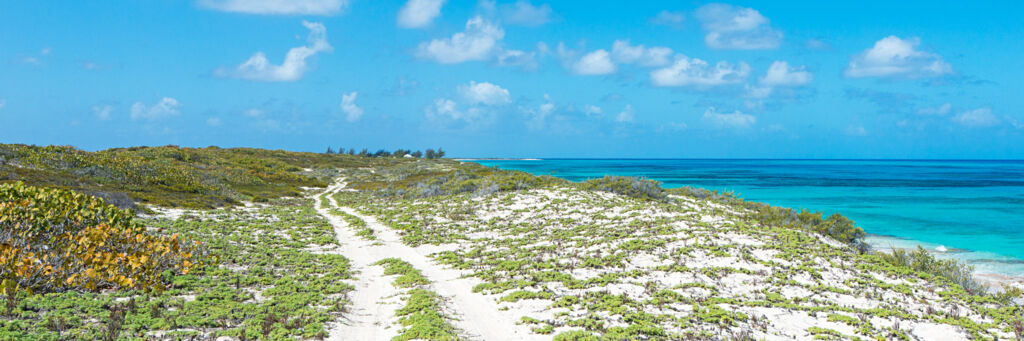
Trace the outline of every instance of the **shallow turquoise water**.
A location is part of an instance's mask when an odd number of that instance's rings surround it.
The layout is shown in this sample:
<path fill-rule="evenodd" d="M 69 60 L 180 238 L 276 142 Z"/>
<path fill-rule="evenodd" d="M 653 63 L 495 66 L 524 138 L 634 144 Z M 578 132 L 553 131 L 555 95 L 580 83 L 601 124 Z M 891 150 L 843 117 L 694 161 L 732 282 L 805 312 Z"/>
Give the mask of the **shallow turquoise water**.
<path fill-rule="evenodd" d="M 590 159 L 580 160 L 552 159 L 548 160 L 498 160 L 474 161 L 485 165 L 559 177 L 574 181 L 609 175 L 639 176 L 663 182 L 668 187 L 690 186 L 732 191 L 745 199 L 769 203 L 773 205 L 822 211 L 829 214 L 838 212 L 854 220 L 872 236 L 869 241 L 875 247 L 915 247 L 918 243 L 931 250 L 947 249 L 941 256 L 963 259 L 975 266 L 978 272 L 989 272 L 1019 276 L 1024 275 L 1024 161 L 906 161 L 852 160 L 628 160 Z"/>

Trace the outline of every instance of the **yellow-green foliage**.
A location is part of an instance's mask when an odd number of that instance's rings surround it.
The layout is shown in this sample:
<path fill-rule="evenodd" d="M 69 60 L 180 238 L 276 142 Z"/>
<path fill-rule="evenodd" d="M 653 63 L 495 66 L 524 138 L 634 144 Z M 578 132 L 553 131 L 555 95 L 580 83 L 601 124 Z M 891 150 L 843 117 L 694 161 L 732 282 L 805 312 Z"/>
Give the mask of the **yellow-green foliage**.
<path fill-rule="evenodd" d="M 132 213 L 107 204 L 103 200 L 66 190 L 39 188 L 16 183 L 0 185 L 0 277 L 3 295 L 8 297 L 20 290 L 32 292 L 55 292 L 77 289 L 97 290 L 103 288 L 118 288 L 148 290 L 160 290 L 165 287 L 160 273 L 167 271 L 184 274 L 204 263 L 203 251 L 198 242 L 187 241 L 176 236 L 160 236 L 147 232 L 144 226 L 134 222 Z"/>
<path fill-rule="evenodd" d="M 660 182 L 635 177 L 619 176 L 609 176 L 607 175 L 602 178 L 589 179 L 578 184 L 582 189 L 591 190 L 596 190 L 610 192 L 635 198 L 644 200 L 663 201 L 669 198 L 662 187 Z"/>
<path fill-rule="evenodd" d="M 0 182 L 21 181 L 34 186 L 60 187 L 120 200 L 117 204 L 122 207 L 131 206 L 133 200 L 156 205 L 207 208 L 234 204 L 239 200 L 263 201 L 284 196 L 299 196 L 302 187 L 323 187 L 334 174 L 330 169 L 367 166 L 387 163 L 408 162 L 408 160 L 367 158 L 346 155 L 288 152 L 243 148 L 223 149 L 215 147 L 199 148 L 180 148 L 176 146 L 119 148 L 95 152 L 82 151 L 70 146 L 33 146 L 0 144 Z"/>

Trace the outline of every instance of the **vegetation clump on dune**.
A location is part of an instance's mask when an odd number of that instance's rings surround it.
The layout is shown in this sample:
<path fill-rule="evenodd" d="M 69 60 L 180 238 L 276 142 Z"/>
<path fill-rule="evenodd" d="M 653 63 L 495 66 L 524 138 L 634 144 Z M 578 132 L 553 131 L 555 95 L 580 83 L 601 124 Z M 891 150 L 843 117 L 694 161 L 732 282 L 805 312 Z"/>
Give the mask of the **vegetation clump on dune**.
<path fill-rule="evenodd" d="M 164 236 L 148 232 L 144 226 L 133 220 L 133 214 L 107 204 L 103 200 L 65 190 L 38 188 L 18 183 L 0 185 L 0 277 L 3 295 L 12 301 L 18 290 L 42 293 L 81 289 L 93 291 L 110 288 L 161 291 L 165 286 L 165 273 L 186 274 L 212 260 L 205 258 L 206 250 L 198 242 L 181 238 L 177 235 Z"/>
<path fill-rule="evenodd" d="M 135 207 L 136 203 L 163 206 L 194 208 L 211 208 L 237 204 L 241 200 L 260 202 L 285 196 L 300 196 L 304 187 L 323 187 L 334 177 L 336 168 L 366 167 L 412 161 L 392 158 L 374 158 L 343 155 L 295 152 L 246 148 L 185 148 L 174 146 L 117 148 L 94 152 L 83 151 L 69 146 L 31 146 L 0 143 L 0 182 L 21 181 L 29 185 L 65 188 L 105 198 L 121 207 Z"/>

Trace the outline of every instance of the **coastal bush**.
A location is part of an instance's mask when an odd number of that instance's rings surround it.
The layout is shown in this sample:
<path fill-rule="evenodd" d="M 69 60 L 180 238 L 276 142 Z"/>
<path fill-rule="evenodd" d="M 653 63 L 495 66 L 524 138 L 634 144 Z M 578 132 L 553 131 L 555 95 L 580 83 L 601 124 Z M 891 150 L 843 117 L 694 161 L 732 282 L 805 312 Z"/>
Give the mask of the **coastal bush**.
<path fill-rule="evenodd" d="M 771 206 L 766 204 L 757 204 L 755 208 L 755 214 L 751 217 L 763 226 L 787 226 L 810 231 L 823 235 L 852 246 L 862 253 L 867 252 L 869 248 L 864 239 L 867 233 L 862 229 L 856 226 L 852 220 L 837 213 L 823 219 L 823 212 L 811 212 L 806 210 L 798 211 L 788 208 Z"/>
<path fill-rule="evenodd" d="M 969 293 L 976 294 L 983 292 L 983 286 L 973 279 L 973 267 L 956 260 L 942 260 L 938 259 L 920 246 L 916 250 L 910 251 L 893 248 L 891 253 L 878 253 L 879 257 L 886 262 L 900 266 L 904 266 L 916 271 L 925 273 L 945 279 L 959 286 Z"/>
<path fill-rule="evenodd" d="M 265 200 L 288 196 L 299 196 L 303 187 L 325 187 L 328 180 L 336 175 L 335 169 L 415 162 L 401 158 L 376 159 L 334 154 L 307 153 L 240 148 L 223 149 L 215 147 L 199 148 L 183 148 L 175 146 L 118 148 L 94 152 L 88 152 L 68 146 L 31 146 L 0 143 L 0 183 L 20 181 L 33 186 L 58 187 L 115 199 L 121 208 L 134 208 L 135 202 L 167 206 L 194 208 L 209 208 L 236 204 L 241 200 Z"/>
<path fill-rule="evenodd" d="M 535 176 L 521 171 L 509 171 L 486 167 L 478 164 L 454 164 L 434 162 L 435 163 L 413 163 L 384 168 L 377 172 L 375 179 L 357 184 L 356 189 L 376 191 L 378 195 L 387 197 L 424 198 L 471 193 L 475 196 L 487 196 L 495 193 L 547 187 L 558 184 L 567 184 L 567 181 L 549 176 Z"/>
<path fill-rule="evenodd" d="M 639 199 L 655 201 L 665 201 L 668 197 L 660 182 L 635 177 L 615 176 L 606 176 L 601 178 L 591 179 L 582 182 L 577 185 L 582 189 L 603 191 L 614 193 Z"/>
<path fill-rule="evenodd" d="M 181 238 L 177 235 L 161 236 L 146 231 L 145 227 L 134 222 L 132 213 L 107 204 L 101 199 L 65 190 L 41 188 L 16 183 L 0 185 L 0 277 L 3 295 L 10 298 L 19 290 L 36 293 L 117 288 L 159 291 L 165 287 L 165 273 L 186 274 L 210 261 L 205 256 L 205 248 L 197 242 Z"/>

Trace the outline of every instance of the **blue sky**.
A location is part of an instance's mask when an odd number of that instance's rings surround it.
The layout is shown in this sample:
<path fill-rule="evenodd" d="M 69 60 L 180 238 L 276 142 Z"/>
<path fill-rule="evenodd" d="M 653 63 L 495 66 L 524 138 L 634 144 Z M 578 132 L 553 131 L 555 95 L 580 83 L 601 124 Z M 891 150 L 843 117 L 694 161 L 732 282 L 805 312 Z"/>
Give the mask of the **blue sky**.
<path fill-rule="evenodd" d="M 200 0 L 196 1 L 4 1 L 0 5 L 0 141 L 5 143 L 68 144 L 91 150 L 130 145 L 237 146 L 323 151 L 327 146 L 379 149 L 444 147 L 452 156 L 481 157 L 855 158 L 1024 158 L 1024 86 L 1024 29 L 1021 2 L 904 1 L 810 2 L 749 1 L 724 3 L 643 1 L 623 2 L 531 1 Z"/>

